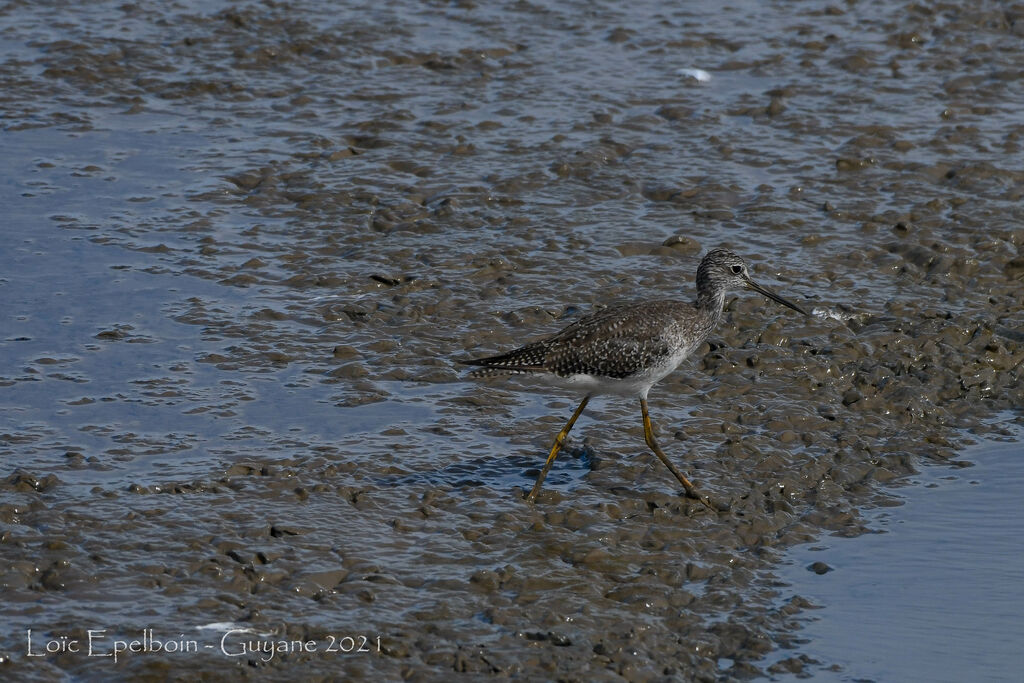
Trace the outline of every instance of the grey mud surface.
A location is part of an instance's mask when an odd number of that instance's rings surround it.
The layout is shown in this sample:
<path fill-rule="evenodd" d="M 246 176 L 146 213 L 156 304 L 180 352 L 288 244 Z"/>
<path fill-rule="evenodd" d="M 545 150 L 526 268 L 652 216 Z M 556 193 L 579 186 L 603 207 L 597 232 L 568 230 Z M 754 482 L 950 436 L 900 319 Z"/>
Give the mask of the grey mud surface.
<path fill-rule="evenodd" d="M 788 547 L 830 534 L 861 535 L 866 509 L 894 504 L 890 486 L 919 468 L 960 466 L 959 447 L 1021 421 L 1024 251 L 1024 4 L 999 2 L 753 2 L 669 10 L 660 3 L 388 2 L 343 5 L 309 2 L 7 3 L 0 8 L 0 112 L 3 128 L 0 414 L 0 676 L 8 680 L 257 678 L 448 679 L 456 672 L 537 680 L 728 680 L 816 670 L 802 649 L 798 617 L 810 603 L 772 574 Z M 753 295 L 730 298 L 725 322 L 704 350 L 650 394 L 661 445 L 702 488 L 733 507 L 717 516 L 684 497 L 644 445 L 637 405 L 617 399 L 593 402 L 534 507 L 521 500 L 576 397 L 523 384 L 466 382 L 456 359 L 507 349 L 611 300 L 688 297 L 701 250 L 726 244 L 748 257 L 761 281 L 817 313 L 807 320 Z M 98 629 L 97 654 L 121 638 L 197 643 L 198 652 L 28 656 L 28 647 L 85 639 Z M 314 652 L 240 653 L 242 646 L 316 640 Z M 702 83 L 682 71 L 696 67 L 712 74 Z"/>

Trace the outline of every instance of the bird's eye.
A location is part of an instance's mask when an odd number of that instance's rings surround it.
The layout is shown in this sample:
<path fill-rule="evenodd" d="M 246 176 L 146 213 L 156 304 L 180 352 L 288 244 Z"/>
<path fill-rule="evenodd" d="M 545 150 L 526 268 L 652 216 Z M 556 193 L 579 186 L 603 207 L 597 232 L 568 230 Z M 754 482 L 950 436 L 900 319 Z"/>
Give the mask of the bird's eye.
<path fill-rule="evenodd" d="M 732 273 L 737 275 L 741 273 L 743 269 L 742 266 L 738 265 L 732 265 L 731 268 Z"/>

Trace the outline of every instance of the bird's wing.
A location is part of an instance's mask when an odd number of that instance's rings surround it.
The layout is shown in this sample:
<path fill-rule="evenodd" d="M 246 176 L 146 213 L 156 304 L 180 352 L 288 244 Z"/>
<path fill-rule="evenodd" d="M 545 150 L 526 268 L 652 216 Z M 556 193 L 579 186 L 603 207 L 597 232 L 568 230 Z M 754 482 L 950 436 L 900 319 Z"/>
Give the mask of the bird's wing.
<path fill-rule="evenodd" d="M 693 308 L 673 300 L 613 306 L 582 318 L 555 335 L 539 343 L 547 347 L 546 364 L 549 370 L 559 375 L 594 374 L 618 378 L 628 377 L 644 370 L 672 352 L 672 343 L 668 337 L 669 327 Z"/>
<path fill-rule="evenodd" d="M 612 306 L 580 318 L 556 334 L 500 355 L 470 360 L 464 363 L 502 370 L 508 373 L 552 372 L 559 375 L 590 374 L 618 378 L 628 377 L 644 370 L 672 352 L 673 344 L 668 337 L 670 328 L 696 313 L 689 304 L 673 301 L 657 301 Z"/>

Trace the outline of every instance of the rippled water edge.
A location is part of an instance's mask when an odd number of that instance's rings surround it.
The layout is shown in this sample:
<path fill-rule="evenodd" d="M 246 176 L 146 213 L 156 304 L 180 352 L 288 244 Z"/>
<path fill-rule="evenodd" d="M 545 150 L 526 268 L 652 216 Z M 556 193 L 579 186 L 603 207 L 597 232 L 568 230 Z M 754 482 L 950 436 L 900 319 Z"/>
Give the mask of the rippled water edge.
<path fill-rule="evenodd" d="M 897 481 L 925 460 L 957 459 L 962 428 L 985 432 L 992 412 L 1021 405 L 1019 121 L 1019 36 L 1013 8 L 871 3 L 855 7 L 744 4 L 739 15 L 612 7 L 521 5 L 508 9 L 383 5 L 333 15 L 320 5 L 141 8 L 100 3 L 72 13 L 46 4 L 6 6 L 4 94 L 9 261 L 4 281 L 15 324 L 5 339 L 3 533 L 5 616 L 15 628 L 3 641 L 18 676 L 174 676 L 195 672 L 240 672 L 426 676 L 449 670 L 497 674 L 642 678 L 755 676 L 765 653 L 792 635 L 800 601 L 779 608 L 770 569 L 789 545 L 831 532 L 854 536 L 868 529 L 860 510 L 890 498 L 878 482 Z M 654 391 L 651 404 L 666 447 L 705 487 L 734 502 L 733 515 L 712 520 L 679 498 L 643 446 L 634 405 L 596 404 L 536 510 L 517 501 L 571 400 L 462 383 L 452 360 L 475 350 L 504 348 L 613 298 L 686 295 L 697 254 L 726 241 L 754 260 L 759 277 L 836 316 L 800 322 L 745 296 L 729 302 L 727 322 L 697 360 Z M 24 657 L 24 629 L 80 635 L 94 624 L 126 636 L 146 630 L 203 635 L 209 624 L 237 624 L 292 639 L 382 634 L 384 652 L 338 660 L 319 651 L 272 659 L 132 657 L 112 670 L 105 660 Z M 708 88 L 678 78 L 675 69 L 711 66 Z"/>

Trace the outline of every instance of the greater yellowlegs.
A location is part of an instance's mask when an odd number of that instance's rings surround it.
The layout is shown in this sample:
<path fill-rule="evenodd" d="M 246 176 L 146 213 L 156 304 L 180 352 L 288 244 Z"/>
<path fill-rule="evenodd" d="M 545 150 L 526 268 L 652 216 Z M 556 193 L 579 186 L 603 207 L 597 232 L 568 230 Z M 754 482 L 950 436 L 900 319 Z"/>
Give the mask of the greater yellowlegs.
<path fill-rule="evenodd" d="M 471 372 L 471 376 L 534 375 L 553 384 L 582 392 L 584 396 L 578 407 L 556 437 L 548 458 L 526 500 L 534 502 L 549 471 L 569 432 L 593 395 L 606 394 L 639 397 L 646 443 L 682 485 L 688 495 L 715 509 L 708 498 L 700 493 L 662 451 L 653 435 L 646 397 L 652 386 L 672 372 L 705 341 L 721 320 L 726 291 L 746 287 L 807 316 L 804 310 L 751 280 L 746 263 L 731 251 L 719 248 L 709 252 L 699 264 L 696 275 L 697 298 L 693 303 L 665 300 L 615 305 L 583 317 L 556 334 L 501 355 L 461 361 L 466 364 L 484 366 Z"/>

